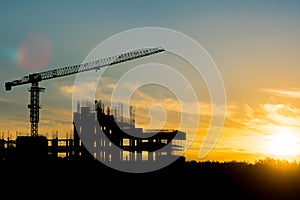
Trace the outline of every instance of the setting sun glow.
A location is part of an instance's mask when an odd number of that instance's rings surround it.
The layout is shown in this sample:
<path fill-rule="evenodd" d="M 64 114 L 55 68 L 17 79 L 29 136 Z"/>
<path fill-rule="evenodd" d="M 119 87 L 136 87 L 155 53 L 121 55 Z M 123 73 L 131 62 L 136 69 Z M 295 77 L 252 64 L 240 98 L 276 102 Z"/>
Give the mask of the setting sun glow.
<path fill-rule="evenodd" d="M 298 142 L 298 138 L 294 130 L 291 129 L 286 127 L 281 127 L 273 134 L 275 135 L 270 135 L 268 142 L 268 153 L 275 156 L 282 157 L 295 156 L 299 154 L 299 150 L 300 150 Z"/>

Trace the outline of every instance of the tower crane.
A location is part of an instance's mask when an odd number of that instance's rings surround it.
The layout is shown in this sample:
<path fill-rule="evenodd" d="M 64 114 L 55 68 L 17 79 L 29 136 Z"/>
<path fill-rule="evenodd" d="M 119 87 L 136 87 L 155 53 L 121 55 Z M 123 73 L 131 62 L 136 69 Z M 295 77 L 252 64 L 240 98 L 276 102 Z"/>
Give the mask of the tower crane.
<path fill-rule="evenodd" d="M 76 65 L 63 67 L 50 70 L 42 72 L 34 73 L 24 76 L 20 79 L 14 80 L 9 82 L 5 82 L 5 87 L 6 91 L 12 90 L 12 87 L 27 84 L 31 84 L 31 86 L 28 90 L 30 93 L 30 104 L 27 105 L 30 110 L 31 134 L 34 137 L 38 136 L 39 111 L 41 108 L 39 102 L 40 92 L 44 92 L 45 88 L 39 86 L 39 82 L 46 80 L 67 76 L 88 71 L 95 70 L 97 71 L 101 68 L 106 67 L 136 59 L 151 55 L 165 51 L 162 47 L 155 47 L 153 48 L 148 48 L 135 50 L 117 55 L 85 63 Z"/>

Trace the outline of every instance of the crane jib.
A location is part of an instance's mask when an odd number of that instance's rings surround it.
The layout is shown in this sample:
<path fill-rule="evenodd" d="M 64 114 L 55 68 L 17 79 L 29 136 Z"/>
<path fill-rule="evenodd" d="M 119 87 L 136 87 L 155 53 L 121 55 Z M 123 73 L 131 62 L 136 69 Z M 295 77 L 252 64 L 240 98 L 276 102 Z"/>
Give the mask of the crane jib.
<path fill-rule="evenodd" d="M 97 60 L 81 64 L 70 66 L 55 69 L 43 72 L 38 73 L 34 73 L 23 77 L 23 78 L 9 82 L 6 82 L 5 85 L 6 90 L 11 90 L 13 86 L 23 85 L 25 84 L 37 82 L 44 80 L 70 75 L 82 72 L 93 70 L 97 70 L 103 67 L 107 66 L 111 66 L 120 63 L 151 55 L 157 53 L 164 51 L 166 51 L 162 48 L 160 47 L 157 47 L 153 48 L 148 48 L 141 50 L 130 51 L 130 52 Z"/>

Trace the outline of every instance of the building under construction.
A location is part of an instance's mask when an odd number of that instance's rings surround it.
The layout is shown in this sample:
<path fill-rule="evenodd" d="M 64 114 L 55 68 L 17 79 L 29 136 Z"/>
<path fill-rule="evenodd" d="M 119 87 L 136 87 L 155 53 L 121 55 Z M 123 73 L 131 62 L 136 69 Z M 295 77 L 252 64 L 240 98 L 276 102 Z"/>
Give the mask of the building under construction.
<path fill-rule="evenodd" d="M 147 162 L 155 162 L 170 157 L 180 157 L 184 159 L 181 155 L 186 138 L 186 134 L 178 130 L 144 130 L 135 126 L 135 107 L 129 105 L 129 117 L 124 117 L 123 109 L 123 105 L 112 107 L 106 106 L 100 101 L 94 101 L 95 104 L 85 105 L 78 104 L 77 111 L 73 113 L 73 120 L 74 128 L 73 137 L 69 138 L 54 138 L 50 139 L 44 136 L 19 136 L 14 140 L 7 138 L 0 139 L 0 160 L 16 160 L 20 159 L 33 160 L 57 160 L 61 159 L 68 160 L 91 160 L 96 159 L 102 162 L 136 162 L 140 161 Z"/>

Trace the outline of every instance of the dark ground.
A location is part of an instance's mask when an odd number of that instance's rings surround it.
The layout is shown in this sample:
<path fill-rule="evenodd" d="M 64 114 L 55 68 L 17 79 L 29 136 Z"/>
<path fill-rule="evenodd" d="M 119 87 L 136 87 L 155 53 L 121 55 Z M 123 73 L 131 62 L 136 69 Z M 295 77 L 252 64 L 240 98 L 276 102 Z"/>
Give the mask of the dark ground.
<path fill-rule="evenodd" d="M 92 198 L 101 199 L 105 196 L 110 198 L 147 199 L 164 199 L 179 198 L 184 199 L 197 198 L 213 199 L 211 198 L 234 199 L 300 199 L 300 166 L 297 164 L 270 164 L 264 162 L 253 164 L 234 162 L 221 163 L 217 162 L 197 162 L 193 161 L 176 163 L 157 171 L 145 173 L 128 173 L 115 170 L 108 167 L 97 161 L 62 161 L 26 162 L 22 161 L 1 161 L 0 164 L 2 174 L 1 181 L 1 190 L 6 191 L 9 189 L 13 194 L 18 191 L 26 191 L 20 194 L 31 196 L 39 197 L 34 191 L 42 191 L 43 197 L 56 198 L 60 197 L 67 198 L 83 198 L 88 199 Z"/>

